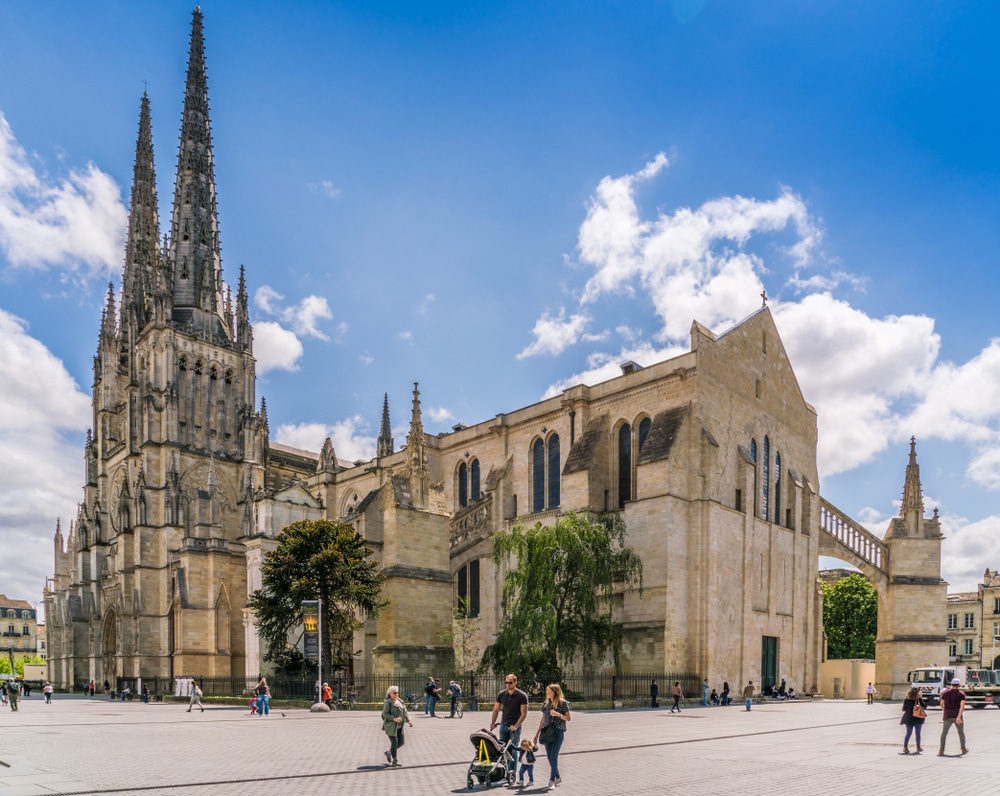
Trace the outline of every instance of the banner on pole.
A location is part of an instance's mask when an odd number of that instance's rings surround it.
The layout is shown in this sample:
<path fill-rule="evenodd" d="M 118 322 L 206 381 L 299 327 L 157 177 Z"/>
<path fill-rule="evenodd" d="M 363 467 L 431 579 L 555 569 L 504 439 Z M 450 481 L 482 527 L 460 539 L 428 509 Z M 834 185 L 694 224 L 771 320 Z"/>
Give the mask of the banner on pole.
<path fill-rule="evenodd" d="M 304 657 L 311 662 L 318 662 L 319 656 L 319 600 L 310 600 L 301 602 L 304 631 Z"/>

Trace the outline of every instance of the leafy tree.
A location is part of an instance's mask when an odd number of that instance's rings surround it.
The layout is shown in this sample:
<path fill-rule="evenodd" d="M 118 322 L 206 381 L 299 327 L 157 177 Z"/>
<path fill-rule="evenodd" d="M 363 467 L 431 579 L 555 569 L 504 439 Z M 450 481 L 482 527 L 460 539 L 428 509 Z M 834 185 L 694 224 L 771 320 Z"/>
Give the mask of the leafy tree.
<path fill-rule="evenodd" d="M 485 650 L 483 668 L 496 672 L 513 671 L 529 683 L 541 677 L 557 677 L 561 673 L 560 664 L 581 657 L 586 667 L 610 652 L 617 667 L 622 637 L 622 624 L 614 618 L 613 597 L 617 585 L 642 588 L 642 564 L 638 556 L 626 545 L 626 524 L 617 512 L 596 517 L 571 513 L 559 518 L 554 526 L 543 527 L 539 522 L 529 529 L 519 524 L 494 536 L 492 559 L 501 568 L 514 564 L 507 570 L 502 591 L 502 616 L 495 642 Z"/>
<path fill-rule="evenodd" d="M 455 672 L 463 674 L 471 672 L 478 668 L 480 661 L 480 650 L 477 640 L 480 630 L 481 618 L 469 616 L 469 597 L 459 598 L 459 605 L 454 609 L 452 622 L 450 628 L 441 637 L 443 641 L 452 647 L 454 655 Z"/>
<path fill-rule="evenodd" d="M 375 617 L 389 603 L 380 596 L 385 577 L 378 570 L 378 563 L 371 558 L 372 552 L 360 535 L 349 525 L 322 520 L 314 521 L 305 520 L 288 525 L 277 537 L 278 547 L 264 556 L 262 564 L 262 587 L 251 595 L 249 605 L 257 614 L 258 633 L 266 648 L 264 659 L 275 663 L 283 673 L 291 673 L 294 668 L 304 669 L 302 658 L 288 651 L 288 634 L 302 622 L 301 602 L 306 600 L 322 599 L 323 660 L 335 668 L 344 667 L 353 655 L 353 632 L 361 626 L 361 620 Z"/>
<path fill-rule="evenodd" d="M 848 659 L 855 658 L 874 659 L 877 628 L 878 596 L 876 590 L 864 576 L 855 573 L 832 584 L 822 583 L 823 602 L 823 617 L 827 638 L 827 658 L 832 659 Z"/>
<path fill-rule="evenodd" d="M 30 664 L 45 664 L 45 659 L 35 654 L 25 653 L 19 654 L 15 653 L 4 653 L 0 658 L 0 673 L 5 674 L 11 673 L 11 654 L 14 654 L 14 667 L 13 671 L 16 676 L 23 676 L 25 663 Z"/>

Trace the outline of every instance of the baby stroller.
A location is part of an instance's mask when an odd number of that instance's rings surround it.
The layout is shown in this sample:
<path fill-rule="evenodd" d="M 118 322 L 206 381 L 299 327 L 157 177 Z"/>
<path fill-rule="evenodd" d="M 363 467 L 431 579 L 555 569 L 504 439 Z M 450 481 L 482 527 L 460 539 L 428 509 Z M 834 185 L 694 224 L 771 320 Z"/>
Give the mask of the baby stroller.
<path fill-rule="evenodd" d="M 513 766 L 512 741 L 501 742 L 498 737 L 487 729 L 482 729 L 470 734 L 470 740 L 476 751 L 475 756 L 470 764 L 467 775 L 467 789 L 474 789 L 476 782 L 483 784 L 488 788 L 505 780 L 508 785 L 513 786 L 517 775 L 512 767 L 508 770 L 508 766 Z"/>

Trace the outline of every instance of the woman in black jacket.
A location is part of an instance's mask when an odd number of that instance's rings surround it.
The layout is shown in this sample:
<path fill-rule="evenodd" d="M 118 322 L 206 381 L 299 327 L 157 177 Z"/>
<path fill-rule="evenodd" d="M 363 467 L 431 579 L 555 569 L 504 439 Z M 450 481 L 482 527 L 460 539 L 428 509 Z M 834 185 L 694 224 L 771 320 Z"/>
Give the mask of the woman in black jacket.
<path fill-rule="evenodd" d="M 923 710 L 927 706 L 918 689 L 914 687 L 907 693 L 902 706 L 903 714 L 900 723 L 907 727 L 904 742 L 904 749 L 903 754 L 910 754 L 908 745 L 911 736 L 915 730 L 916 749 L 917 753 L 922 752 L 921 741 L 921 731 L 926 716 L 914 716 L 914 709 L 918 704 Z"/>

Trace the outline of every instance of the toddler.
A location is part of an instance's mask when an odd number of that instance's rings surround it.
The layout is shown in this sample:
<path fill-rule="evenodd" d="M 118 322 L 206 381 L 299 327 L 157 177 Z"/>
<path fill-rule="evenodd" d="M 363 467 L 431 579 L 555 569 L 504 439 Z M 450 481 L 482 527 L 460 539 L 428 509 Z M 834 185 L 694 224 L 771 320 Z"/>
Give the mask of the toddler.
<path fill-rule="evenodd" d="M 524 778 L 527 773 L 529 787 L 534 784 L 533 773 L 533 769 L 536 758 L 534 752 L 535 747 L 531 739 L 522 739 L 519 747 L 520 751 L 520 759 L 521 763 L 519 777 L 519 785 L 523 787 L 525 785 Z"/>

